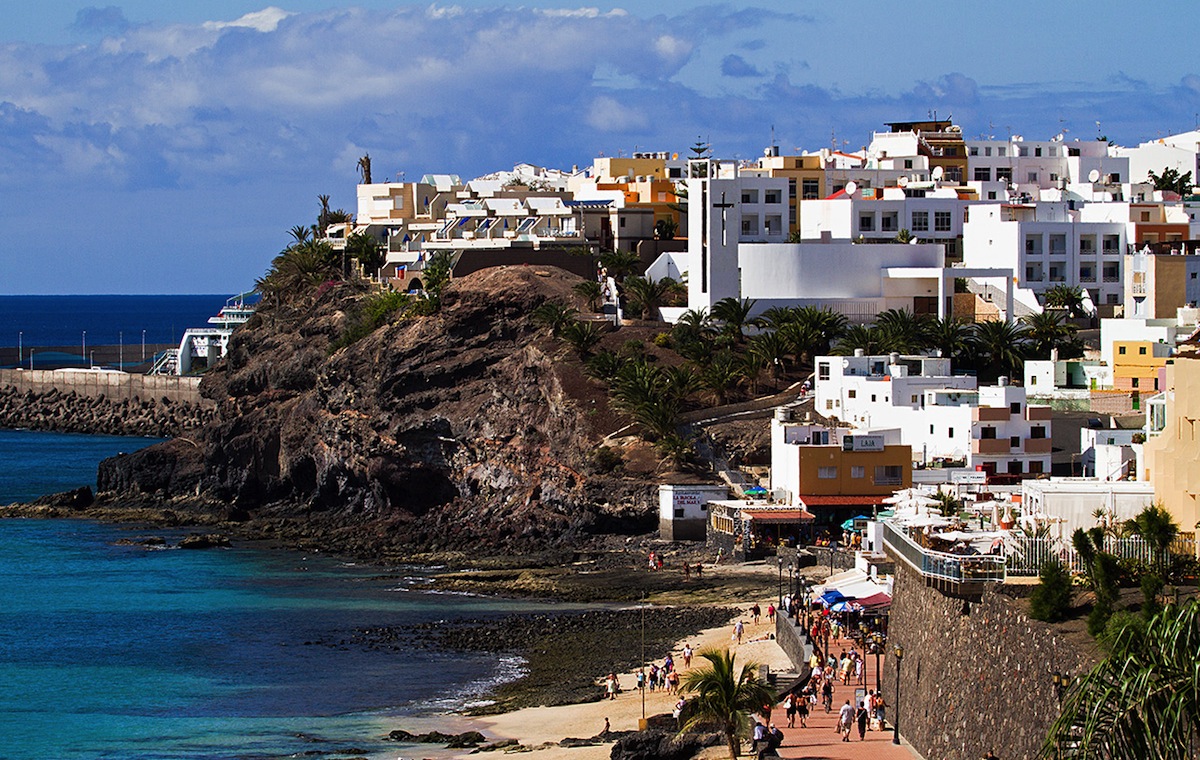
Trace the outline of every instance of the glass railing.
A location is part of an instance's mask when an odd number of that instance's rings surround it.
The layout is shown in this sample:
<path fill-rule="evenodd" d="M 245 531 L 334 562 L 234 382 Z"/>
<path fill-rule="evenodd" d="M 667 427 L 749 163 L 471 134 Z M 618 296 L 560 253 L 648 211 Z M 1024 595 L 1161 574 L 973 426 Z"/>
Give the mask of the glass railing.
<path fill-rule="evenodd" d="M 911 539 L 902 528 L 895 526 L 889 521 L 883 521 L 883 541 L 893 553 L 925 577 L 939 579 L 958 583 L 981 582 L 1005 582 L 1006 562 L 1004 556 L 982 555 L 959 555 L 934 551 L 921 546 Z"/>

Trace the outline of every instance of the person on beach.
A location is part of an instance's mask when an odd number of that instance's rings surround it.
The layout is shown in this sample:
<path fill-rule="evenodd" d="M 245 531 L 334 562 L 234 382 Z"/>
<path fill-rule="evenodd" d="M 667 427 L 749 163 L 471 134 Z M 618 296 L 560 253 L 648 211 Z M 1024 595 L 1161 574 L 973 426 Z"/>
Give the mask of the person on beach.
<path fill-rule="evenodd" d="M 749 608 L 749 613 L 752 618 L 752 622 L 757 625 L 760 621 L 761 609 L 757 603 L 755 603 Z"/>
<path fill-rule="evenodd" d="M 682 713 L 686 706 L 686 698 L 681 697 L 675 704 L 672 714 L 676 721 L 677 728 L 681 727 L 682 723 L 681 719 Z"/>
<path fill-rule="evenodd" d="M 773 604 L 768 604 L 767 613 L 768 623 L 773 623 L 775 618 L 776 609 Z"/>
<path fill-rule="evenodd" d="M 651 551 L 648 558 L 648 566 L 649 570 L 653 571 L 657 569 L 656 558 L 655 552 Z"/>
<path fill-rule="evenodd" d="M 604 736 L 610 733 L 611 728 L 609 718 L 605 716 L 604 723 L 604 727 L 601 732 L 600 736 Z"/>
<path fill-rule="evenodd" d="M 674 670 L 674 661 L 670 652 L 665 657 L 663 667 L 668 673 Z"/>
<path fill-rule="evenodd" d="M 639 669 L 637 674 L 636 685 L 637 689 L 641 690 L 645 688 L 646 684 L 646 675 L 644 669 Z"/>
<path fill-rule="evenodd" d="M 744 624 L 740 619 L 736 621 L 734 626 L 733 639 L 735 639 L 738 644 L 742 644 L 744 633 Z"/>
<path fill-rule="evenodd" d="M 693 651 L 689 643 L 684 645 L 683 652 L 683 659 L 685 668 L 690 668 L 693 655 Z"/>
<path fill-rule="evenodd" d="M 679 685 L 680 679 L 678 672 L 674 670 L 670 670 L 667 675 L 667 692 L 673 694 L 677 693 Z"/>
<path fill-rule="evenodd" d="M 659 668 L 656 663 L 651 663 L 649 671 L 649 690 L 654 691 L 657 684 Z"/>

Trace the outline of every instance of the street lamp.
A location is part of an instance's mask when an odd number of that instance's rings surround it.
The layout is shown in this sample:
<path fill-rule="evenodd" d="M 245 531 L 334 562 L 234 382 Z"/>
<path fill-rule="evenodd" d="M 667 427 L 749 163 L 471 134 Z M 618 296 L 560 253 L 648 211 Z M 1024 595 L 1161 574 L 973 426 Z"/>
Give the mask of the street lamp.
<path fill-rule="evenodd" d="M 1070 686 L 1072 680 L 1069 676 L 1055 671 L 1051 675 L 1055 690 L 1056 700 L 1061 704 L 1065 690 Z"/>
<path fill-rule="evenodd" d="M 146 347 L 145 343 L 146 335 L 146 331 L 144 328 L 141 332 L 142 334 L 141 345 L 142 349 L 141 354 L 141 361 L 144 363 L 146 359 Z"/>
<path fill-rule="evenodd" d="M 881 677 L 880 658 L 883 652 L 886 642 L 886 640 L 882 632 L 876 631 L 871 636 L 871 652 L 875 655 L 876 665 L 876 689 L 877 693 L 881 693 Z"/>
<path fill-rule="evenodd" d="M 34 358 L 35 350 L 31 348 L 30 357 L 30 370 L 32 371 L 34 368 Z"/>
<path fill-rule="evenodd" d="M 831 542 L 829 549 L 830 549 L 830 553 L 829 562 L 830 560 L 829 572 L 831 576 L 834 574 L 834 559 L 836 548 L 835 544 Z"/>
<path fill-rule="evenodd" d="M 777 589 L 778 595 L 778 605 L 781 609 L 783 605 L 782 580 L 782 570 L 784 563 L 783 555 L 777 555 L 778 573 Z"/>
<path fill-rule="evenodd" d="M 92 350 L 89 354 L 89 368 L 94 368 L 94 350 Z"/>
<path fill-rule="evenodd" d="M 18 368 L 23 361 L 23 331 L 19 331 L 18 345 L 19 349 L 18 364 Z"/>
<path fill-rule="evenodd" d="M 87 356 L 86 341 L 86 330 L 82 330 L 81 351 L 81 360 L 85 360 Z"/>
<path fill-rule="evenodd" d="M 118 367 L 123 371 L 124 367 L 123 354 L 123 331 L 119 331 L 119 363 Z"/>
<path fill-rule="evenodd" d="M 896 705 L 894 722 L 894 731 L 892 743 L 899 746 L 900 742 L 900 671 L 904 652 L 902 646 L 898 645 L 894 648 L 894 652 L 896 659 Z"/>

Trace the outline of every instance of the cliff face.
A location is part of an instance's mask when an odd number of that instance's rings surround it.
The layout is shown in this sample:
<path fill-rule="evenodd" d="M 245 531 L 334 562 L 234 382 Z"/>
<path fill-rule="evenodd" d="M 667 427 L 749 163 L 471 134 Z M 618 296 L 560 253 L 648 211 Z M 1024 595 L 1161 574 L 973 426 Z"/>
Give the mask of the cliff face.
<path fill-rule="evenodd" d="M 405 549 L 509 551 L 569 545 L 589 534 L 648 530 L 654 523 L 656 493 L 647 478 L 618 478 L 591 472 L 588 458 L 603 433 L 592 425 L 610 417 L 602 391 L 582 379 L 578 362 L 556 360 L 561 349 L 529 315 L 545 300 L 574 301 L 570 288 L 579 279 L 560 270 L 510 267 L 480 271 L 450 285 L 437 315 L 394 322 L 334 354 L 328 348 L 346 326 L 356 295 L 335 287 L 304 313 L 281 307 L 262 312 L 234 335 L 228 360 L 206 374 L 200 392 L 217 402 L 217 417 L 193 436 L 102 463 L 98 480 L 102 501 L 169 499 L 173 507 L 212 512 L 262 533 L 364 555 Z"/>

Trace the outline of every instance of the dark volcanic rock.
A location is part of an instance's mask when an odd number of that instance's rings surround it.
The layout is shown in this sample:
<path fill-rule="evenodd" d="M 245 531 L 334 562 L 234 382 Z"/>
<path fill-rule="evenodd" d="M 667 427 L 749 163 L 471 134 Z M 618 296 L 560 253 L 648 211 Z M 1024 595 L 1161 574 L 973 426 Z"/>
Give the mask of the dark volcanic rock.
<path fill-rule="evenodd" d="M 169 498 L 173 509 L 241 522 L 246 532 L 303 546 L 374 557 L 415 549 L 493 554 L 576 546 L 595 533 L 643 533 L 656 527 L 656 484 L 650 477 L 594 473 L 590 455 L 612 427 L 592 429 L 598 417 L 612 420 L 603 391 L 584 376 L 579 363 L 530 316 L 536 307 L 550 300 L 573 304 L 575 277 L 557 269 L 501 267 L 479 271 L 452 283 L 437 315 L 399 320 L 340 350 L 329 350 L 370 295 L 345 283 L 302 302 L 265 308 L 232 336 L 228 359 L 204 375 L 200 393 L 217 403 L 216 418 L 190 436 L 103 462 L 98 481 L 102 499 L 110 503 Z"/>
<path fill-rule="evenodd" d="M 228 537 L 220 534 L 191 534 L 182 539 L 178 546 L 182 549 L 204 549 L 230 546 L 230 541 Z"/>
<path fill-rule="evenodd" d="M 712 746 L 721 741 L 718 735 L 677 734 L 671 731 L 649 730 L 630 734 L 619 738 L 612 748 L 610 756 L 613 760 L 689 760 L 705 748 Z"/>
<path fill-rule="evenodd" d="M 95 500 L 91 487 L 84 486 L 73 490 L 47 495 L 39 498 L 32 502 L 32 506 L 58 507 L 73 510 L 82 510 L 92 506 Z"/>

